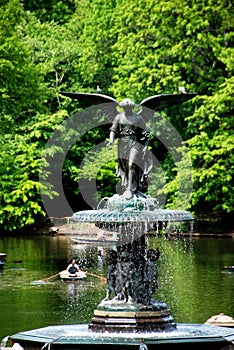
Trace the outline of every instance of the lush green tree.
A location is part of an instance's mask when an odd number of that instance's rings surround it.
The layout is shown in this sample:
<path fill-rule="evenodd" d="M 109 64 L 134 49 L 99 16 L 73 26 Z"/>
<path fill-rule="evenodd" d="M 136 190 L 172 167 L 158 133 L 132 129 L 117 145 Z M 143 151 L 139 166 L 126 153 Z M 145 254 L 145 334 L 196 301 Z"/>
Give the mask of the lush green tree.
<path fill-rule="evenodd" d="M 32 62 L 30 58 L 30 47 L 26 45 L 23 39 L 24 33 L 24 11 L 18 0 L 10 0 L 0 8 L 0 72 L 0 89 L 1 131 L 4 133 L 10 131 L 18 125 L 23 123 L 29 118 L 37 112 L 44 109 L 43 105 L 46 100 L 48 93 L 45 87 L 43 87 L 43 78 L 39 69 Z"/>
<path fill-rule="evenodd" d="M 38 174 L 41 162 L 40 153 L 37 143 L 26 142 L 24 137 L 20 135 L 16 135 L 14 138 L 7 137 L 3 138 L 6 143 L 1 146 L 1 163 L 0 167 L 1 189 L 1 201 L 0 212 L 1 216 L 0 223 L 0 227 L 4 230 L 16 230 L 25 226 L 29 226 L 36 223 L 36 219 L 45 216 L 42 208 L 39 194 L 40 192 L 40 185 L 38 179 Z"/>
<path fill-rule="evenodd" d="M 218 88 L 214 95 L 203 98 L 204 103 L 189 119 L 189 127 L 194 131 L 194 127 L 197 133 L 187 141 L 194 166 L 194 186 L 195 190 L 192 197 L 192 201 L 193 207 L 196 212 L 203 211 L 221 211 L 232 212 L 234 209 L 234 202 L 232 185 L 234 161 L 233 151 L 234 145 L 234 137 L 233 133 L 234 121 L 233 110 L 234 112 L 233 93 L 234 78 L 232 77 Z"/>
<path fill-rule="evenodd" d="M 113 46 L 117 39 L 117 34 L 113 28 L 113 20 L 115 16 L 116 1 L 112 0 L 98 1 L 82 0 L 77 2 L 76 11 L 69 25 L 73 33 L 73 40 L 79 44 L 80 48 L 80 55 L 77 61 L 76 70 L 74 80 L 78 81 L 82 82 L 80 88 L 85 91 L 96 92 L 97 85 L 99 85 L 105 93 L 110 94 L 110 89 L 112 82 L 112 72 L 114 60 L 113 53 Z M 75 87 L 75 81 L 71 87 L 71 88 Z"/>
<path fill-rule="evenodd" d="M 50 175 L 47 169 L 46 159 L 42 156 L 42 152 L 47 141 L 57 126 L 57 129 L 62 122 L 67 116 L 67 112 L 63 111 L 52 115 L 43 115 L 39 114 L 33 117 L 30 122 L 26 125 L 19 127 L 21 134 L 3 136 L 1 146 L 0 181 L 1 187 L 0 226 L 3 230 L 8 231 L 17 230 L 33 226 L 36 228 L 41 225 L 46 216 L 41 197 L 41 189 L 50 198 L 57 195 L 55 191 L 47 180 Z M 61 147 L 54 145 L 53 149 L 49 149 L 54 155 L 62 152 Z M 39 176 L 43 181 L 39 181 Z"/>
<path fill-rule="evenodd" d="M 61 26 L 55 22 L 48 22 L 42 23 L 32 14 L 28 14 L 27 18 L 27 22 L 25 30 L 24 40 L 31 49 L 31 60 L 40 70 L 44 78 L 45 84 L 50 90 L 52 95 L 50 99 L 46 101 L 47 107 L 53 112 L 60 108 L 65 107 L 72 112 L 72 108 L 67 104 L 68 100 L 63 98 L 59 94 L 59 90 L 67 91 L 67 87 L 73 84 L 77 61 L 79 58 L 81 50 L 79 44 L 74 43 L 73 31 L 65 25 Z M 77 86 L 75 90 L 79 88 L 79 81 L 75 81 Z"/>
<path fill-rule="evenodd" d="M 38 172 L 40 161 L 40 150 L 34 142 L 25 135 L 26 128 L 24 126 L 37 114 L 46 110 L 45 103 L 49 95 L 48 89 L 43 83 L 43 76 L 40 70 L 31 60 L 30 53 L 30 47 L 24 42 L 24 28 L 25 30 L 24 12 L 21 4 L 16 0 L 5 1 L 0 10 L 0 48 L 1 52 L 0 65 L 1 95 L 0 99 L 1 115 L 1 124 L 0 128 L 1 138 L 0 142 L 1 156 L 0 178 L 1 186 L 1 204 L 0 208 L 1 216 L 1 226 L 5 229 L 15 229 L 33 223 L 38 215 L 42 215 L 43 210 L 40 204 L 39 193 Z"/>
<path fill-rule="evenodd" d="M 73 13 L 75 9 L 75 1 L 73 0 L 65 0 L 61 1 L 53 0 L 46 1 L 44 0 L 26 0 L 28 1 L 23 0 L 22 2 L 24 6 L 25 10 L 28 10 L 35 13 L 38 19 L 43 22 L 49 22 L 54 21 L 60 24 L 62 24 L 66 23 Z"/>
<path fill-rule="evenodd" d="M 117 98 L 130 97 L 137 103 L 150 95 L 168 93 L 177 93 L 180 85 L 190 92 L 197 92 L 198 96 L 192 101 L 163 111 L 150 122 L 152 133 L 150 148 L 156 159 L 150 195 L 159 195 L 162 202 L 171 207 L 189 208 L 194 211 L 233 211 L 233 201 L 231 185 L 233 161 L 232 155 L 233 145 L 232 127 L 233 119 L 233 8 L 230 1 L 180 0 L 130 0 L 126 3 L 121 0 L 110 1 L 88 0 L 54 2 L 5 0 L 0 10 L 0 63 L 1 151 L 2 157 L 0 170 L 3 187 L 1 192 L 3 203 L 0 208 L 2 216 L 1 226 L 7 228 L 22 227 L 34 222 L 45 214 L 42 208 L 39 187 L 40 161 L 41 153 L 56 130 L 60 130 L 59 144 L 46 149 L 50 154 L 51 159 L 58 157 L 74 138 L 78 128 L 64 126 L 64 120 L 73 121 L 72 116 L 84 106 L 73 100 L 60 96 L 59 91 L 78 91 L 95 92 L 98 84 L 107 93 Z M 68 152 L 63 167 L 63 182 L 66 194 L 74 209 L 78 207 L 76 197 L 79 193 L 77 181 L 81 176 L 96 179 L 98 189 L 106 187 L 99 192 L 102 196 L 111 195 L 116 185 L 114 155 L 100 166 L 99 161 L 106 157 L 106 149 L 97 154 L 89 151 L 107 138 L 109 125 L 100 127 L 89 126 L 88 132 L 73 143 Z M 48 196 L 55 195 L 56 188 L 51 188 L 49 183 L 50 175 L 44 167 L 45 190 Z M 182 194 L 191 191 L 191 183 L 193 187 L 191 203 Z M 183 192 L 180 196 L 182 183 L 187 183 L 187 187 L 183 185 Z M 193 181 L 191 177 L 191 163 L 193 168 Z M 82 159 L 86 165 L 81 168 Z"/>
<path fill-rule="evenodd" d="M 127 2 L 117 1 L 112 5 L 112 14 L 107 10 L 104 19 L 100 15 L 101 9 L 92 12 L 91 21 L 85 21 L 82 39 L 88 50 L 90 46 L 90 40 L 85 40 L 89 34 L 92 41 L 92 48 L 87 56 L 82 58 L 82 63 L 85 63 L 85 78 L 95 82 L 95 72 L 102 73 L 105 66 L 111 74 L 111 84 L 108 88 L 109 92 L 119 99 L 127 96 L 138 102 L 150 95 L 161 93 L 178 93 L 178 85 L 184 86 L 187 91 L 199 93 L 196 102 L 172 108 L 162 115 L 170 121 L 182 137 L 191 151 L 194 173 L 194 189 L 191 203 L 176 203 L 185 208 L 189 207 L 195 210 L 217 210 L 232 211 L 230 184 L 230 171 L 232 164 L 230 153 L 232 148 L 231 119 L 233 112 L 233 83 L 230 79 L 233 75 L 233 9 L 230 1 L 169 1 L 153 1 L 140 0 L 136 2 L 131 0 Z M 174 164 L 167 150 L 154 138 L 151 143 L 153 152 L 162 163 L 161 167 L 164 171 L 167 182 L 166 188 L 167 202 L 170 207 L 175 206 L 179 189 L 178 166 L 181 170 L 180 175 L 188 171 L 184 159 Z M 156 118 L 152 123 L 153 134 L 157 137 L 157 133 L 162 131 L 157 129 Z M 105 42 L 101 38 L 99 28 L 105 30 Z M 106 41 L 110 44 L 109 51 L 104 50 Z M 103 60 L 98 60 L 99 52 L 102 52 Z M 217 151 L 219 155 L 220 162 L 217 164 Z M 204 160 L 205 153 L 209 159 L 209 162 Z M 107 26 L 106 18 L 112 25 Z M 213 117 L 208 115 L 211 108 Z M 92 8 L 99 5 L 94 2 Z M 203 119 L 206 113 L 207 122 Z M 95 34 L 91 30 L 95 27 Z M 207 128 L 205 135 L 203 128 Z M 201 173 L 204 178 L 201 182 Z"/>
<path fill-rule="evenodd" d="M 195 212 L 214 211 L 220 210 L 226 212 L 233 211 L 233 193 L 231 187 L 233 160 L 233 137 L 232 133 L 233 125 L 233 70 L 234 66 L 233 57 L 233 26 L 230 19 L 233 11 L 230 2 L 219 2 L 206 4 L 194 3 L 192 7 L 185 7 L 184 16 L 181 20 L 186 29 L 186 35 L 183 45 L 183 65 L 188 78 L 194 81 L 195 89 L 201 94 L 206 96 L 197 98 L 197 106 L 195 112 L 186 118 L 187 125 L 185 134 L 193 162 L 194 176 L 194 189 L 192 197 L 191 207 Z M 170 205 L 174 203 L 178 190 L 178 175 L 174 180 L 167 185 Z M 192 34 L 195 39 L 187 41 Z M 182 51 L 177 53 L 182 57 Z M 185 62 L 190 56 L 190 62 Z M 189 16 L 185 17 L 188 11 Z"/>

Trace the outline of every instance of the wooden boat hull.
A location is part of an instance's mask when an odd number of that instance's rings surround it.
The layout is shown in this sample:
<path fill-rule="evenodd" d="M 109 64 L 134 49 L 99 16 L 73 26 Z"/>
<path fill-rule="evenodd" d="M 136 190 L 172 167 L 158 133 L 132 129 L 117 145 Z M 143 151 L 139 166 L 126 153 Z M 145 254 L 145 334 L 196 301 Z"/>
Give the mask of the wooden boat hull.
<path fill-rule="evenodd" d="M 233 272 L 234 274 L 234 266 L 226 266 L 222 268 L 222 271 L 227 272 Z"/>
<path fill-rule="evenodd" d="M 0 270 L 3 270 L 6 260 L 7 254 L 5 253 L 0 253 Z"/>
<path fill-rule="evenodd" d="M 75 274 L 71 274 L 66 270 L 59 272 L 60 278 L 64 281 L 75 281 L 82 280 L 87 278 L 86 272 L 82 271 L 79 272 Z"/>

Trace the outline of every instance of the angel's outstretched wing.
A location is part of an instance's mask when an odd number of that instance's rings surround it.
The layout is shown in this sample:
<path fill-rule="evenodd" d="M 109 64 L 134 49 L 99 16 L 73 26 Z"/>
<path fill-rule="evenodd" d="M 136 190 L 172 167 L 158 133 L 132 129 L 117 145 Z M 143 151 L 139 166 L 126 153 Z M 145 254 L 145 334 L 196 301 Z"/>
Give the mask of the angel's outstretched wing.
<path fill-rule="evenodd" d="M 114 119 L 118 112 L 116 108 L 118 106 L 118 102 L 113 98 L 107 95 L 96 93 L 82 93 L 64 92 L 60 92 L 61 95 L 75 99 L 83 103 L 87 107 L 89 107 L 95 105 L 99 105 L 100 108 L 104 116 L 112 123 Z"/>
<path fill-rule="evenodd" d="M 187 93 L 185 94 L 164 94 L 151 96 L 143 100 L 140 104 L 142 108 L 143 109 L 139 112 L 145 117 L 143 118 L 147 121 L 153 116 L 154 112 L 159 110 L 165 108 L 171 107 L 187 101 L 193 98 L 198 95 L 195 93 Z M 143 107 L 148 107 L 146 108 Z"/>

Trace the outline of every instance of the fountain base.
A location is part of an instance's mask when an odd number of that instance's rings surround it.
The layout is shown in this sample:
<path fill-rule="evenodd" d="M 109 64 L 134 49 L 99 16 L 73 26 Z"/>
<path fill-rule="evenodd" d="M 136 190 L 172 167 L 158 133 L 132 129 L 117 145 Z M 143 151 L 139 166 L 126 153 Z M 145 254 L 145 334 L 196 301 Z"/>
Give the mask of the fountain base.
<path fill-rule="evenodd" d="M 176 328 L 176 325 L 170 313 L 170 311 L 166 303 L 152 300 L 150 305 L 147 306 L 135 303 L 126 303 L 110 300 L 112 301 L 103 301 L 94 312 L 94 316 L 89 325 L 89 330 L 97 332 L 113 332 L 117 333 L 120 332 L 133 333 L 153 331 L 170 331 Z"/>
<path fill-rule="evenodd" d="M 143 339 L 149 350 L 155 349 L 160 350 L 165 350 L 169 349 L 178 350 L 192 349 L 207 350 L 231 350 L 234 339 L 234 330 L 231 328 L 213 326 L 202 324 L 177 324 L 177 329 L 170 332 L 153 332 L 131 333 L 108 333 L 90 332 L 87 325 L 78 325 L 66 325 L 50 326 L 18 333 L 11 336 L 10 338 L 20 343 L 24 348 L 24 350 L 36 350 L 45 349 L 72 350 L 83 349 L 81 350 L 106 349 L 116 350 L 119 349 L 134 349 L 138 350 L 141 339 Z"/>

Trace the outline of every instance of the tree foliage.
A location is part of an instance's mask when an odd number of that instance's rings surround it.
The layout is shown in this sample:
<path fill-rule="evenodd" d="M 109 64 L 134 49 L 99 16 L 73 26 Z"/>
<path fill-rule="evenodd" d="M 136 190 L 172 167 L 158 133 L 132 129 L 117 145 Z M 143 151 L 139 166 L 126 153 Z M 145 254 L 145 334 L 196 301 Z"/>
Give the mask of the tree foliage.
<path fill-rule="evenodd" d="M 175 164 L 172 154 L 183 152 L 183 147 L 188 147 L 193 169 L 193 191 L 190 204 L 181 200 L 180 206 L 195 211 L 233 211 L 232 179 L 233 157 L 233 82 L 234 54 L 233 7 L 230 0 L 159 0 L 130 0 L 126 2 L 119 0 L 103 1 L 97 0 L 35 1 L 3 0 L 0 12 L 0 96 L 1 118 L 0 130 L 1 140 L 1 224 L 5 231 L 33 224 L 45 215 L 40 196 L 39 179 L 41 152 L 53 133 L 64 120 L 84 106 L 59 95 L 59 91 L 78 91 L 95 92 L 98 84 L 104 92 L 119 99 L 126 97 L 132 98 L 136 103 L 151 95 L 165 93 L 178 93 L 178 86 L 184 86 L 187 91 L 199 93 L 193 101 L 165 110 L 161 114 L 177 131 L 184 141 L 179 147 L 171 143 L 169 150 L 160 140 L 161 129 L 157 123 L 157 115 L 151 123 L 152 132 L 151 149 L 157 160 L 150 190 L 152 195 L 157 194 L 161 197 L 166 206 L 174 207 L 178 205 L 178 197 L 181 181 L 186 179 L 186 169 L 183 158 Z M 99 188 L 106 187 L 102 195 L 108 195 L 116 185 L 115 172 L 116 161 L 112 159 L 99 170 L 97 159 L 85 162 L 86 166 L 81 172 L 79 165 L 87 152 L 96 144 L 108 138 L 108 127 L 91 130 L 74 144 L 67 156 L 63 169 L 63 181 L 68 200 L 76 205 L 78 192 L 77 181 L 80 175 L 96 178 Z M 55 196 L 55 189 L 48 187 L 48 196 Z M 60 152 L 54 149 L 55 154 Z"/>
<path fill-rule="evenodd" d="M 42 22 L 51 22 L 53 21 L 62 24 L 66 23 L 67 21 L 71 16 L 74 11 L 75 7 L 75 1 L 73 0 L 62 0 L 64 1 L 50 0 L 45 1 L 43 0 L 23 0 L 22 2 L 25 10 L 28 10 L 35 13 L 38 18 Z"/>
<path fill-rule="evenodd" d="M 233 110 L 233 86 L 234 80 L 230 77 L 213 95 L 204 98 L 205 109 L 203 105 L 189 118 L 189 125 L 195 125 L 199 119 L 200 121 L 197 134 L 193 136 L 187 141 L 193 161 L 194 167 L 194 184 L 195 190 L 192 200 L 195 210 L 207 211 L 207 207 L 211 211 L 215 211 L 219 210 L 229 212 L 233 211 L 233 195 L 232 184 L 234 160 L 233 155 L 234 140 L 233 129 L 234 125 Z"/>
<path fill-rule="evenodd" d="M 0 8 L 0 49 L 1 53 L 0 58 L 0 91 L 1 97 L 0 101 L 1 119 L 1 131 L 4 133 L 9 131 L 13 132 L 12 128 L 19 124 L 27 122 L 27 118 L 35 114 L 35 110 L 39 111 L 44 109 L 43 105 L 48 95 L 48 91 L 43 86 L 43 77 L 39 69 L 33 63 L 30 58 L 30 47 L 24 42 L 24 12 L 21 6 L 17 0 L 12 0 Z"/>

